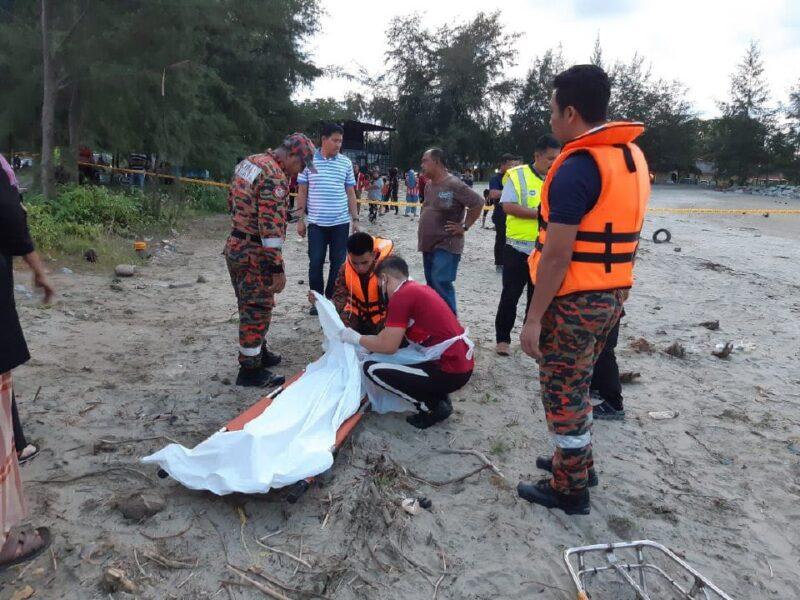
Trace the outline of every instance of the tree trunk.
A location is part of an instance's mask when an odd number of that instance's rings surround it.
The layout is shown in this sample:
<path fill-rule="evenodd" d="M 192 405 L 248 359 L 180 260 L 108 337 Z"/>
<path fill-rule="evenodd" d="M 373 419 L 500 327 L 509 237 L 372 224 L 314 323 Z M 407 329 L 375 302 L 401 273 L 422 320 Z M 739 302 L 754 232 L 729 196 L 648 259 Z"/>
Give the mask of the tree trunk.
<path fill-rule="evenodd" d="M 67 161 L 67 167 L 71 181 L 79 182 L 79 169 L 78 165 L 81 123 L 81 106 L 78 82 L 71 84 L 71 93 L 69 106 L 68 119 L 69 149 Z"/>
<path fill-rule="evenodd" d="M 53 59 L 51 54 L 50 9 L 50 0 L 41 0 L 42 53 L 43 61 L 43 92 L 41 124 L 42 128 L 41 167 L 41 184 L 44 197 L 51 200 L 55 195 L 55 183 L 53 158 L 54 142 L 54 130 L 56 95 L 56 85 Z"/>

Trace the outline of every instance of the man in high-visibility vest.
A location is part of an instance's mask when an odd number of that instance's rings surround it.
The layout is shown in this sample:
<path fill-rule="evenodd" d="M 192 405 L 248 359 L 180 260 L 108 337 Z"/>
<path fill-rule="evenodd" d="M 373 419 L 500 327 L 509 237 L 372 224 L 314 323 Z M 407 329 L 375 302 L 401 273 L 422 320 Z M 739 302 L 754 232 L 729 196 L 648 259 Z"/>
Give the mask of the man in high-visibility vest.
<path fill-rule="evenodd" d="M 554 136 L 564 144 L 543 185 L 539 219 L 539 235 L 529 263 L 535 291 L 521 336 L 522 350 L 538 361 L 541 391 L 547 424 L 556 446 L 552 457 L 538 457 L 536 467 L 552 473 L 552 478 L 518 485 L 518 495 L 527 501 L 573 514 L 590 514 L 588 486 L 597 485 L 591 446 L 592 406 L 590 400 L 590 384 L 594 365 L 612 328 L 618 321 L 633 281 L 634 260 L 650 193 L 649 169 L 641 149 L 632 142 L 645 130 L 641 123 L 606 122 L 611 83 L 605 71 L 594 65 L 577 65 L 556 76 L 551 101 L 551 126 Z"/>
<path fill-rule="evenodd" d="M 535 144 L 533 162 L 508 169 L 500 203 L 505 214 L 506 240 L 503 257 L 502 290 L 495 321 L 496 335 L 496 354 L 509 357 L 510 351 L 511 331 L 515 323 L 518 303 L 523 290 L 527 288 L 526 314 L 533 294 L 533 286 L 528 269 L 528 258 L 533 250 L 538 233 L 538 208 L 541 202 L 541 189 L 547 172 L 560 151 L 560 143 L 552 135 L 542 135 Z"/>
<path fill-rule="evenodd" d="M 365 232 L 356 232 L 349 237 L 347 243 L 347 257 L 338 274 L 331 299 L 345 326 L 353 329 L 363 335 L 376 335 L 384 328 L 388 299 L 380 292 L 376 270 L 383 260 L 392 254 L 394 247 L 393 241 L 372 236 Z M 309 300 L 313 306 L 315 299 L 309 291 Z"/>

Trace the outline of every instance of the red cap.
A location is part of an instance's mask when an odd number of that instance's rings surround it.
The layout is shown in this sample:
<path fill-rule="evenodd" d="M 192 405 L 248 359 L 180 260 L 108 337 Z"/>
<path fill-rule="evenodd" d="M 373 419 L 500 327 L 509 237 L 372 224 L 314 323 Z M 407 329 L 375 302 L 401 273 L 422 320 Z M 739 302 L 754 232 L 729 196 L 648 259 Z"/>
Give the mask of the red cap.
<path fill-rule="evenodd" d="M 298 155 L 303 161 L 307 169 L 312 173 L 316 173 L 316 168 L 314 167 L 313 160 L 316 149 L 314 143 L 303 133 L 296 132 L 286 137 L 282 145 L 292 154 Z"/>

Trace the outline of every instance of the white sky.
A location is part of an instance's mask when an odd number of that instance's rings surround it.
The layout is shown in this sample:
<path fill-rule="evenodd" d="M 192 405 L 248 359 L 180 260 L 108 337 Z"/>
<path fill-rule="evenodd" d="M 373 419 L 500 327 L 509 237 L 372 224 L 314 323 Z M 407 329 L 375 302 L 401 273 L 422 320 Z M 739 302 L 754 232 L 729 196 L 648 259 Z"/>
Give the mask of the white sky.
<path fill-rule="evenodd" d="M 445 22 L 464 22 L 480 11 L 502 10 L 501 19 L 509 32 L 517 33 L 517 61 L 510 74 L 522 77 L 534 57 L 561 43 L 568 63 L 587 62 L 599 32 L 606 62 L 629 59 L 637 51 L 651 63 L 655 75 L 668 79 L 680 79 L 689 89 L 688 98 L 703 117 L 718 114 L 715 101 L 727 98 L 730 73 L 739 61 L 752 38 L 760 42 L 774 103 L 787 101 L 789 89 L 800 80 L 800 0 L 560 0 L 460 0 L 454 2 L 423 0 L 379 1 L 347 0 L 322 0 L 326 13 L 321 20 L 321 32 L 310 41 L 309 47 L 317 66 L 340 66 L 355 73 L 359 64 L 374 74 L 384 67 L 385 29 L 391 18 L 399 14 L 419 12 L 431 29 Z M 356 85 L 348 80 L 323 77 L 299 94 L 301 98 L 326 97 L 341 98 Z"/>

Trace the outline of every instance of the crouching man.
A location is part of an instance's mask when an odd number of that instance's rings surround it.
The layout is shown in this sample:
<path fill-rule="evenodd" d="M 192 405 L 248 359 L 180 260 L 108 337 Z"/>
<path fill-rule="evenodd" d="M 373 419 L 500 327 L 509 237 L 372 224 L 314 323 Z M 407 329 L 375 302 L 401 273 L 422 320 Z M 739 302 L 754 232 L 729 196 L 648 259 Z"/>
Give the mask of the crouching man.
<path fill-rule="evenodd" d="M 381 295 L 376 269 L 392 253 L 394 246 L 390 240 L 375 238 L 365 232 L 356 232 L 347 239 L 347 258 L 340 270 L 336 280 L 332 297 L 332 301 L 345 326 L 353 329 L 362 335 L 375 335 L 382 330 L 385 322 L 387 305 L 386 298 Z M 313 307 L 315 300 L 313 294 L 309 292 L 309 300 Z"/>
<path fill-rule="evenodd" d="M 388 361 L 391 357 L 367 359 L 363 366 L 366 377 L 377 386 L 400 397 L 416 406 L 418 412 L 406 419 L 408 423 L 420 429 L 425 429 L 449 417 L 453 411 L 449 394 L 463 387 L 470 379 L 474 366 L 473 345 L 451 309 L 433 288 L 409 280 L 408 264 L 398 256 L 391 255 L 384 259 L 376 269 L 381 294 L 388 298 L 387 316 L 384 329 L 377 335 L 363 335 L 348 327 L 340 333 L 343 342 L 361 346 L 370 352 L 387 355 L 403 354 L 403 364 Z"/>

